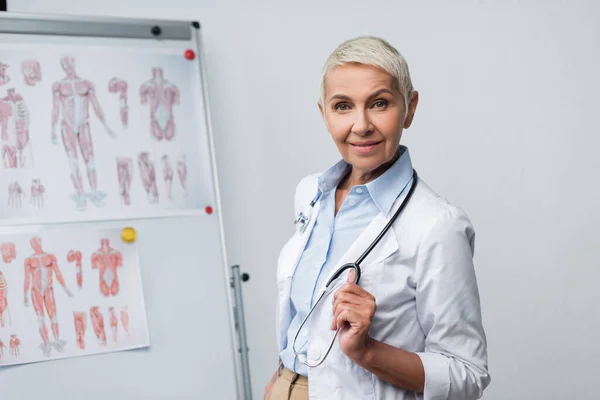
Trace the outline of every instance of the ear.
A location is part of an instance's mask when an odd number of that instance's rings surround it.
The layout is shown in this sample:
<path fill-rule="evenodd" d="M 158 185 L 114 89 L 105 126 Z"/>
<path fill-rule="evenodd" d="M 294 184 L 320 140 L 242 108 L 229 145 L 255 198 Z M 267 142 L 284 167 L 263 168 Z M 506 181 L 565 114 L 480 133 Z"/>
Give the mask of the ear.
<path fill-rule="evenodd" d="M 404 128 L 406 129 L 410 127 L 412 123 L 415 114 L 419 99 L 419 95 L 417 91 L 413 91 L 410 96 L 407 115 L 404 122 Z"/>
<path fill-rule="evenodd" d="M 323 106 L 321 103 L 321 101 L 318 102 L 318 107 L 320 112 L 323 119 L 325 119 L 324 107 Z"/>

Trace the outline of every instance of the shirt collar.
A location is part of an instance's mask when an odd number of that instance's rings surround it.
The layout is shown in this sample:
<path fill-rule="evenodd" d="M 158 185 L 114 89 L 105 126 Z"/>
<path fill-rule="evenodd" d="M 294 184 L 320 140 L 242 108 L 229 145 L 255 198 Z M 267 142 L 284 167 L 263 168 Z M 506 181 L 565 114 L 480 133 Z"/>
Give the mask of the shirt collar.
<path fill-rule="evenodd" d="M 409 150 L 406 146 L 399 145 L 400 157 L 380 176 L 376 179 L 366 184 L 360 186 L 366 187 L 373 201 L 384 215 L 388 214 L 397 198 L 402 192 L 412 177 L 413 171 Z M 349 172 L 351 165 L 342 159 L 321 174 L 318 179 L 318 188 L 321 193 L 325 193 L 336 188 L 343 177 Z"/>

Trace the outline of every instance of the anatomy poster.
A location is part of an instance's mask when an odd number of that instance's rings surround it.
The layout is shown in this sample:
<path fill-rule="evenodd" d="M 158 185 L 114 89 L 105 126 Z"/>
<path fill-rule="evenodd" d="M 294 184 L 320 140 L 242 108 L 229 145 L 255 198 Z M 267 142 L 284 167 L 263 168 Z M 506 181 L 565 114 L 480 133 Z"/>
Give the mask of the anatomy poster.
<path fill-rule="evenodd" d="M 90 230 L 61 228 L 60 231 L 41 230 L 32 233 L 0 234 L 0 366 L 27 363 L 119 351 L 149 346 L 149 338 L 137 251 L 134 244 L 125 244 L 120 237 L 120 230 Z"/>
<path fill-rule="evenodd" d="M 189 59 L 184 56 L 186 47 L 136 47 L 123 45 L 63 44 L 56 38 L 53 44 L 0 42 L 0 203 L 0 220 L 10 223 L 31 222 L 35 223 L 173 216 L 204 212 L 214 207 L 211 163 L 198 58 Z"/>

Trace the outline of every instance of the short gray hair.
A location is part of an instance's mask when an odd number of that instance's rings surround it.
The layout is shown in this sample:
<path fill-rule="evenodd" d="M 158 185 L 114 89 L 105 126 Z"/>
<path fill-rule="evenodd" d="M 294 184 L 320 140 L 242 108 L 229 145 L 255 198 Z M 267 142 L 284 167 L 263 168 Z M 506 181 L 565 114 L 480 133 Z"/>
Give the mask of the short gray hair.
<path fill-rule="evenodd" d="M 320 103 L 324 106 L 325 98 L 325 83 L 328 71 L 331 67 L 348 63 L 358 63 L 377 67 L 385 71 L 394 77 L 397 84 L 397 88 L 404 98 L 406 107 L 408 105 L 409 97 L 413 90 L 413 87 L 407 62 L 400 52 L 384 39 L 373 36 L 360 36 L 346 41 L 340 44 L 331 54 L 326 61 L 322 71 L 320 90 L 321 94 L 320 99 Z"/>

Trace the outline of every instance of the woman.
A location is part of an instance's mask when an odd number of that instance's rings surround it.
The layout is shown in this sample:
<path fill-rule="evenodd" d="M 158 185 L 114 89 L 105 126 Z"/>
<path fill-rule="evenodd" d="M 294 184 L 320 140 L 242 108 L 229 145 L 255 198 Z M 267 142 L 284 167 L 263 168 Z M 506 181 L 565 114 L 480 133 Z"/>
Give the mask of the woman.
<path fill-rule="evenodd" d="M 265 398 L 272 400 L 289 399 L 478 399 L 490 381 L 487 365 L 486 338 L 482 324 L 478 289 L 473 263 L 474 229 L 466 213 L 437 194 L 413 173 L 409 150 L 400 143 L 403 130 L 409 128 L 413 120 L 418 101 L 405 60 L 389 43 L 377 37 L 361 37 L 342 43 L 331 55 L 324 66 L 319 110 L 343 159 L 323 173 L 307 176 L 297 186 L 295 196 L 296 213 L 302 212 L 296 233 L 283 247 L 278 262 L 278 335 L 280 366 L 265 389 Z M 304 325 L 302 323 L 332 274 L 343 264 L 355 261 L 375 239 L 408 196 L 414 183 L 414 191 L 392 226 L 362 262 L 360 280 L 354 284 L 355 272 L 347 269 L 329 288 Z M 338 334 L 329 352 L 330 341 L 338 328 Z"/>

